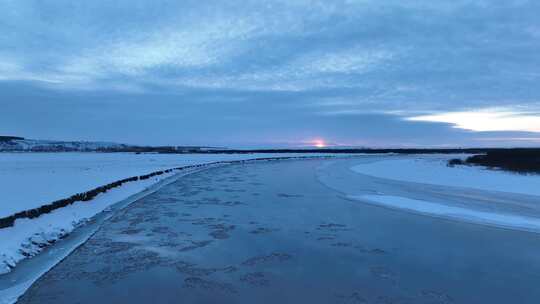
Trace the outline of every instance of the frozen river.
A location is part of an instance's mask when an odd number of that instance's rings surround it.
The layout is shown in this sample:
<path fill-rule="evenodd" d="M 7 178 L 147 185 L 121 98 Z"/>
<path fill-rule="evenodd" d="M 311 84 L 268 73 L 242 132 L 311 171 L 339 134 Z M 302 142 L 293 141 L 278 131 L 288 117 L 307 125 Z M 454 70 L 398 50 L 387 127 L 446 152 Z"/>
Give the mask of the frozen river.
<path fill-rule="evenodd" d="M 484 208 L 486 204 L 510 212 L 525 210 L 535 217 L 535 197 L 492 194 L 479 190 L 447 191 L 441 186 L 418 187 L 411 184 L 356 174 L 349 169 L 361 159 L 266 162 L 220 167 L 188 175 L 118 212 L 85 243 L 35 283 L 18 303 L 337 303 L 540 303 L 540 235 L 536 233 L 505 229 L 437 218 L 383 207 L 350 199 L 351 186 L 360 194 L 384 193 L 434 201 L 454 201 Z"/>

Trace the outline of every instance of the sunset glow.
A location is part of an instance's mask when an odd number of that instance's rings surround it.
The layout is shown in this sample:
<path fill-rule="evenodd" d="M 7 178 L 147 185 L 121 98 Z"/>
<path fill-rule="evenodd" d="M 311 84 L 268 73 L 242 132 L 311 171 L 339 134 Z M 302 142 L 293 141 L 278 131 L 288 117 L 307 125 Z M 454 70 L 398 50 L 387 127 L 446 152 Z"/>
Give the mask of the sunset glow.
<path fill-rule="evenodd" d="M 318 148 L 325 148 L 327 146 L 325 142 L 323 142 L 325 141 L 321 139 L 317 139 L 313 141 L 313 145 Z"/>

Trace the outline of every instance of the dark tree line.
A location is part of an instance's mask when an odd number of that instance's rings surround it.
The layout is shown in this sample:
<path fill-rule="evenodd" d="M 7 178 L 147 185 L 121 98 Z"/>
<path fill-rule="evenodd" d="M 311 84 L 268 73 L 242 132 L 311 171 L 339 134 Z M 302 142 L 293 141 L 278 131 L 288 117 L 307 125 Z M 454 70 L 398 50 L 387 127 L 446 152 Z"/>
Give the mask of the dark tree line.
<path fill-rule="evenodd" d="M 17 140 L 24 140 L 24 138 L 23 137 L 11 136 L 0 136 L 0 142 L 6 141 Z"/>
<path fill-rule="evenodd" d="M 464 160 L 458 159 L 453 159 L 448 162 L 448 165 L 452 166 L 457 165 L 472 165 L 483 166 L 491 168 L 498 169 L 520 173 L 540 173 L 540 149 L 501 149 L 499 150 L 489 151 L 484 154 L 474 155 L 469 157 Z"/>

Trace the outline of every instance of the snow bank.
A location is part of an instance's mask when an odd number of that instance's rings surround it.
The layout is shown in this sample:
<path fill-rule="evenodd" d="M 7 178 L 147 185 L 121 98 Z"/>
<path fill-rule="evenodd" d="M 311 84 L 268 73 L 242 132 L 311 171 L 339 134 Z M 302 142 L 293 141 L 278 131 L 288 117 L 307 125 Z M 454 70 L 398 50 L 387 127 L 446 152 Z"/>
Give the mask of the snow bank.
<path fill-rule="evenodd" d="M 448 186 L 474 188 L 483 190 L 496 191 L 534 195 L 540 196 L 540 175 L 523 175 L 477 167 L 460 166 L 450 167 L 446 165 L 449 158 L 431 157 L 423 157 L 421 158 L 412 158 L 385 160 L 357 165 L 351 168 L 355 172 L 381 178 L 420 183 L 432 184 Z"/>
<path fill-rule="evenodd" d="M 445 205 L 426 201 L 407 198 L 403 197 L 382 195 L 349 195 L 348 198 L 361 201 L 366 201 L 378 205 L 391 208 L 404 210 L 416 213 L 432 216 L 491 226 L 522 230 L 536 232 L 540 232 L 540 218 L 535 218 L 511 214 L 507 214 L 474 210 L 465 208 Z"/>
<path fill-rule="evenodd" d="M 47 246 L 54 243 L 71 232 L 80 225 L 85 223 L 86 220 L 106 209 L 113 204 L 123 200 L 145 189 L 159 181 L 175 174 L 171 173 L 149 179 L 125 184 L 121 187 L 110 190 L 105 194 L 101 194 L 91 201 L 85 202 L 78 202 L 32 219 L 17 219 L 14 226 L 6 228 L 0 229 L 0 274 L 9 272 L 18 262 L 27 257 L 34 256 L 40 252 Z"/>

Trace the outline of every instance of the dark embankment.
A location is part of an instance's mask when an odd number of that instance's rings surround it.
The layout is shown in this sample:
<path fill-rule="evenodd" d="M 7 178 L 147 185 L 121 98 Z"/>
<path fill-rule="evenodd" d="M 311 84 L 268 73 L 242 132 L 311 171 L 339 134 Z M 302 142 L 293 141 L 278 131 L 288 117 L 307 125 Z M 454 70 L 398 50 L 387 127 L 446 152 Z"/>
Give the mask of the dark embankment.
<path fill-rule="evenodd" d="M 457 159 L 453 159 L 449 161 L 449 166 L 460 165 L 470 165 L 483 166 L 495 169 L 498 169 L 525 174 L 535 173 L 540 175 L 540 149 L 497 149 L 499 150 L 488 151 L 484 154 L 475 155 L 467 158 L 465 160 Z"/>
<path fill-rule="evenodd" d="M 0 136 L 0 142 L 5 142 L 15 140 L 24 140 L 24 138 L 23 137 L 11 136 Z"/>

